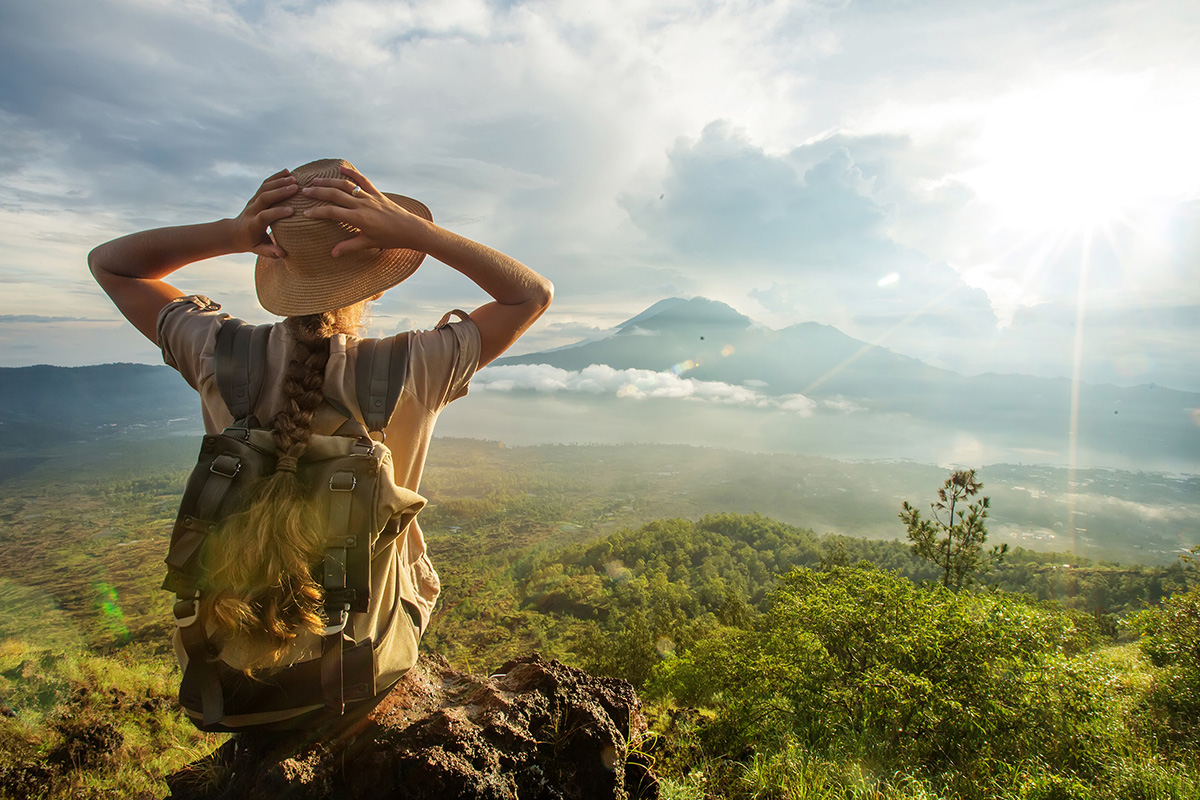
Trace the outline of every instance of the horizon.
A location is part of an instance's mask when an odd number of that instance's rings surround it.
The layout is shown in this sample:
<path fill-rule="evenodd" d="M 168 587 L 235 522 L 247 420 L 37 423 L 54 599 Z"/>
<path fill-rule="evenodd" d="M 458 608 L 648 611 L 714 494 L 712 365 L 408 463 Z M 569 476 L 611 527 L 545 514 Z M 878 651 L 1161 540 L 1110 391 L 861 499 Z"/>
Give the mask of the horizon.
<path fill-rule="evenodd" d="M 695 300 L 704 300 L 721 304 L 740 314 L 736 308 L 725 303 L 697 295 L 693 297 L 664 297 L 608 329 L 597 331 L 595 336 L 551 347 L 544 350 L 515 347 L 494 362 L 481 368 L 480 372 L 504 366 L 506 360 L 519 357 L 552 353 L 570 349 L 614 335 L 621 327 L 629 325 L 659 304 L 677 300 L 684 302 Z M 126 364 L 165 367 L 160 358 L 140 361 L 103 361 L 79 364 L 56 364 L 44 362 L 12 366 L 0 365 L 0 369 L 19 369 L 27 367 L 50 367 L 67 369 Z M 1000 376 L 1044 377 L 1050 380 L 1070 380 L 1069 376 L 1043 376 L 1022 372 L 1015 368 L 1008 372 L 991 371 L 975 372 L 966 372 L 944 367 L 936 367 L 963 377 Z M 1083 381 L 1084 384 L 1098 387 L 1109 386 L 1120 388 L 1132 388 L 1142 386 L 1159 387 L 1190 394 L 1200 393 L 1200 389 L 1189 389 L 1157 383 L 1128 381 L 1105 383 Z M 785 327 L 795 327 L 812 324 L 830 328 L 870 349 L 878 349 L 902 355 L 909 355 L 880 344 L 863 341 L 851 336 L 834 325 L 813 320 L 798 320 Z M 769 330 L 778 331 L 783 329 L 762 325 Z M 750 318 L 752 324 L 763 325 L 756 320 Z M 925 364 L 929 364 L 918 357 L 910 355 Z"/>
<path fill-rule="evenodd" d="M 1200 395 L 1158 385 L 1123 387 L 1009 373 L 966 376 L 854 339 L 831 326 L 806 322 L 781 330 L 766 328 L 717 300 L 669 298 L 655 303 L 604 335 L 540 353 L 502 357 L 472 379 L 470 393 L 439 419 L 439 435 L 501 441 L 516 446 L 575 442 L 681 444 L 749 452 L 811 454 L 846 461 L 902 459 L 937 465 L 1041 464 L 1079 469 L 1145 470 L 1174 475 L 1198 475 L 1196 416 Z M 62 378 L 7 367 L 5 417 L 52 422 L 59 414 L 72 413 L 78 433 L 90 436 L 114 423 L 119 431 L 159 427 L 168 418 L 197 419 L 195 396 L 164 365 L 126 365 L 163 370 L 118 384 L 101 369 L 92 377 L 68 378 L 73 392 L 91 397 L 96 408 L 85 416 L 61 408 Z M 142 399 L 134 407 L 120 401 L 119 395 L 131 392 Z"/>

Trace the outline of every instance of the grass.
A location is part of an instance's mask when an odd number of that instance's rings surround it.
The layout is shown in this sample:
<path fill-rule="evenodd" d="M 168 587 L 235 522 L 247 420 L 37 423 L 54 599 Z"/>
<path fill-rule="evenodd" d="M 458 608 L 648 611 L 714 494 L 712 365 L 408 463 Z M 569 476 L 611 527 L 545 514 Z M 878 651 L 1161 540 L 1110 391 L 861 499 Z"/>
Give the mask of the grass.
<path fill-rule="evenodd" d="M 170 523 L 191 450 L 150 463 L 138 450 L 135 470 L 104 463 L 71 472 L 43 467 L 38 476 L 11 481 L 0 488 L 0 690 L 0 798 L 159 798 L 166 793 L 165 776 L 212 753 L 225 737 L 198 733 L 176 708 L 177 668 L 167 646 L 170 596 L 158 590 Z M 489 670 L 511 655 L 535 649 L 567 660 L 583 623 L 523 601 L 510 566 L 523 554 L 589 540 L 623 525 L 696 510 L 697 476 L 687 473 L 659 479 L 646 465 L 615 464 L 643 452 L 560 448 L 483 452 L 475 443 L 444 442 L 442 463 L 432 459 L 426 486 L 435 505 L 423 514 L 435 563 L 442 568 L 447 591 L 426 647 L 443 650 L 461 667 Z M 1056 774 L 1042 763 L 982 764 L 971 773 L 980 797 L 990 800 L 1200 800 L 1200 770 L 1188 756 L 1150 750 L 1156 721 L 1145 700 L 1157 673 L 1134 644 L 1079 655 L 1108 678 L 1105 717 L 1095 722 L 1098 736 L 1117 745 L 1091 761 L 1092 775 Z M 815 753 L 793 744 L 779 751 L 708 755 L 696 743 L 706 715 L 692 710 L 689 725 L 671 727 L 651 750 L 665 799 L 688 800 L 715 798 L 836 798 L 840 800 L 931 800 L 950 797 L 939 777 L 873 771 L 857 760 Z"/>
<path fill-rule="evenodd" d="M 165 796 L 165 777 L 214 750 L 225 737 L 197 732 L 181 713 L 175 700 L 178 674 L 174 664 L 148 648 L 132 645 L 109 657 L 77 649 L 52 649 L 10 639 L 0 642 L 0 699 L 6 712 L 0 722 L 0 797 L 25 800 L 49 800 L 110 797 L 136 798 Z"/>

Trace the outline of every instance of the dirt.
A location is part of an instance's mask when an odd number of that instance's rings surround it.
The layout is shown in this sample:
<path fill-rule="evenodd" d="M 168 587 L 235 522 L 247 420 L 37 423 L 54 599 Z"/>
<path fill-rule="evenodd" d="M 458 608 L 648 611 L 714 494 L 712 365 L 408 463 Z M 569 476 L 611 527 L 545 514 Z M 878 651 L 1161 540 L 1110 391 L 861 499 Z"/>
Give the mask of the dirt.
<path fill-rule="evenodd" d="M 172 791 L 169 800 L 257 800 L 337 798 L 343 800 L 362 798 L 529 800 L 650 800 L 658 797 L 658 781 L 636 751 L 647 726 L 636 693 L 626 681 L 597 677 L 534 654 L 509 662 L 490 678 L 459 673 L 438 656 L 423 655 L 417 666 L 367 715 L 315 737 L 306 732 L 268 737 L 243 735 L 168 779 Z"/>

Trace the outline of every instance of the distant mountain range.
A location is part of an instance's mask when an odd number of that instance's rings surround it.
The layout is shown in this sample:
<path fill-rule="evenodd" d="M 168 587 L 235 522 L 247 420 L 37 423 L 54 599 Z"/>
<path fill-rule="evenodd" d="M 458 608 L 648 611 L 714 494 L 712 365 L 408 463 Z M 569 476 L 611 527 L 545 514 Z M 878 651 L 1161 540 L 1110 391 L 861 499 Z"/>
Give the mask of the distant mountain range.
<path fill-rule="evenodd" d="M 499 359 L 497 365 L 545 364 L 574 372 L 599 363 L 617 369 L 669 371 L 684 378 L 750 387 L 767 396 L 799 395 L 854 411 L 857 417 L 919 422 L 923 431 L 939 428 L 969 431 L 1034 450 L 1047 441 L 1060 451 L 1072 424 L 1072 388 L 1070 380 L 991 374 L 967 377 L 855 339 L 829 326 L 806 322 L 776 331 L 758 324 L 724 304 L 702 298 L 671 298 L 657 303 L 602 336 L 552 350 Z M 41 441 L 45 436 L 85 438 L 137 428 L 152 432 L 165 426 L 198 428 L 197 397 L 170 367 L 125 364 L 72 368 L 41 366 L 0 369 L 0 448 L 10 449 Z M 1195 421 L 1200 395 L 1157 386 L 1084 385 L 1079 387 L 1078 434 L 1094 450 L 1123 454 L 1135 460 L 1141 452 L 1183 463 L 1200 463 L 1200 425 Z"/>
<path fill-rule="evenodd" d="M 500 359 L 495 364 L 547 364 L 567 370 L 578 370 L 595 363 L 619 369 L 671 370 L 689 378 L 755 387 L 759 392 L 775 395 L 802 394 L 814 400 L 846 400 L 869 412 L 901 415 L 971 431 L 1008 435 L 1034 447 L 1044 436 L 1062 442 L 1071 428 L 1072 386 L 1071 381 L 1010 374 L 961 375 L 847 336 L 833 327 L 809 322 L 777 330 L 761 326 L 727 305 L 703 298 L 675 299 L 661 301 L 602 337 L 553 350 Z M 1196 416 L 1200 395 L 1152 385 L 1128 387 L 1086 384 L 1079 387 L 1078 432 L 1092 448 L 1122 453 L 1145 452 L 1193 460 L 1200 468 L 1200 429 Z"/>

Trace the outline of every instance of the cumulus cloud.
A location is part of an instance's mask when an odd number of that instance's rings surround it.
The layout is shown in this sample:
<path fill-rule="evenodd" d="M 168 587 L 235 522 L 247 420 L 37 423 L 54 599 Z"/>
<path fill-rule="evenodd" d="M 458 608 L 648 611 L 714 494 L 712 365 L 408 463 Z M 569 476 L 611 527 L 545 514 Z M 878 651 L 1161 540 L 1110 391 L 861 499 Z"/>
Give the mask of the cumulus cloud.
<path fill-rule="evenodd" d="M 839 267 L 862 268 L 858 261 L 877 259 L 896 250 L 882 231 L 888 213 L 869 196 L 871 182 L 854 163 L 848 151 L 839 147 L 801 173 L 787 158 L 770 155 L 725 121 L 709 123 L 697 141 L 680 140 L 668 154 L 668 169 L 658 196 L 636 198 L 628 195 L 624 201 L 635 223 L 652 235 L 666 241 L 680 253 L 715 264 L 749 264 L 780 267 L 790 273 L 819 271 Z"/>
<path fill-rule="evenodd" d="M 795 413 L 801 416 L 811 416 L 817 408 L 816 402 L 800 394 L 768 396 L 751 387 L 681 377 L 673 373 L 636 369 L 618 369 L 602 364 L 591 365 L 579 371 L 570 371 L 543 364 L 491 366 L 481 371 L 472 381 L 473 387 L 494 392 L 530 391 L 541 393 L 580 393 L 594 395 L 609 395 L 628 400 L 673 399 L 752 408 L 773 408 Z"/>

